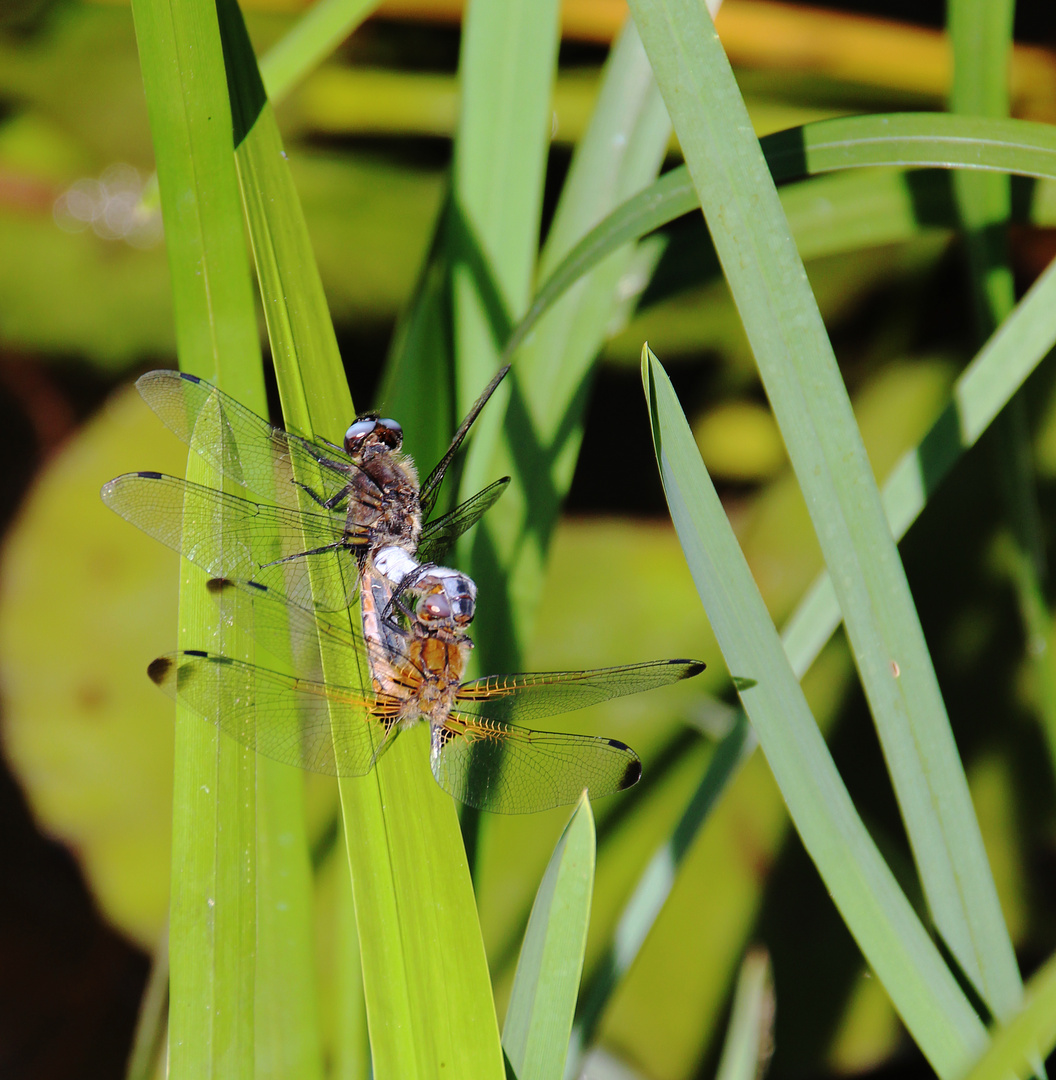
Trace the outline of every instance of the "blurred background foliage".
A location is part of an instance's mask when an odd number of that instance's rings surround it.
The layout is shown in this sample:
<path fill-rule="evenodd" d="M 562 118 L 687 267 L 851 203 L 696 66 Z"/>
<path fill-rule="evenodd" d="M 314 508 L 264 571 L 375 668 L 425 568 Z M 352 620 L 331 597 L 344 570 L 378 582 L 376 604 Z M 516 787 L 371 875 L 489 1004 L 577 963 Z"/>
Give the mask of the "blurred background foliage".
<path fill-rule="evenodd" d="M 139 673 L 175 640 L 175 558 L 105 511 L 96 494 L 102 481 L 134 467 L 182 472 L 181 451 L 127 385 L 143 369 L 175 366 L 171 303 L 131 12 L 126 3 L 11 0 L 0 8 L 0 418 L 6 465 L 0 483 L 6 536 L 0 573 L 0 667 L 5 774 L 0 789 L 0 1076 L 121 1076 L 146 971 L 164 928 L 168 891 L 172 708 Z M 780 624 L 822 563 L 726 287 L 716 275 L 699 215 L 689 215 L 652 240 L 663 253 L 652 283 L 627 275 L 625 305 L 603 350 L 571 494 L 553 548 L 528 668 L 568 668 L 689 654 L 709 660 L 706 678 L 667 694 L 631 699 L 571 720 L 569 730 L 606 731 L 641 750 L 647 775 L 633 794 L 598 806 L 599 856 L 586 982 L 644 865 L 675 823 L 723 724 L 707 693 L 728 697 L 730 687 L 665 511 L 652 453 L 636 362 L 644 339 L 665 359 L 771 612 Z M 711 1075 L 736 969 L 747 945 L 760 941 L 773 955 L 777 1008 L 774 1077 L 924 1068 L 799 848 L 764 762 L 753 756 L 696 840 L 656 926 L 601 1022 L 604 1050 L 657 1080 Z M 388 0 L 331 59 L 290 93 L 277 111 L 358 407 L 374 406 L 395 321 L 412 290 L 441 202 L 457 118 L 458 0 Z M 983 438 L 942 489 L 901 547 L 966 765 L 1005 912 L 1026 975 L 1056 946 L 1056 800 L 1015 605 L 991 439 Z M 963 253 L 949 230 L 935 225 L 897 242 L 807 262 L 878 478 L 925 432 L 974 346 Z M 716 23 L 760 134 L 830 115 L 943 107 L 950 82 L 941 3 L 832 3 L 822 6 L 727 0 Z M 904 835 L 845 643 L 837 636 L 805 681 L 856 803 L 905 885 L 914 889 Z M 476 891 L 501 1014 L 535 886 L 567 814 L 491 820 L 482 835 Z M 627 14 L 622 0 L 566 0 L 545 209 L 548 213 L 590 110 L 607 48 Z M 1020 3 L 1012 75 L 1014 116 L 1056 121 L 1056 18 L 1049 4 Z M 321 780 L 309 786 L 319 868 L 320 978 L 334 979 L 333 788 Z M 1042 365 L 1028 395 L 1041 505 L 1048 523 L 1056 509 L 1056 412 L 1051 365 Z M 258 55 L 283 34 L 304 6 L 293 0 L 254 0 L 243 5 Z M 1056 250 L 1050 231 L 1017 226 L 1011 246 L 1019 290 L 1025 289 Z M 822 213 L 825 177 L 789 196 Z"/>

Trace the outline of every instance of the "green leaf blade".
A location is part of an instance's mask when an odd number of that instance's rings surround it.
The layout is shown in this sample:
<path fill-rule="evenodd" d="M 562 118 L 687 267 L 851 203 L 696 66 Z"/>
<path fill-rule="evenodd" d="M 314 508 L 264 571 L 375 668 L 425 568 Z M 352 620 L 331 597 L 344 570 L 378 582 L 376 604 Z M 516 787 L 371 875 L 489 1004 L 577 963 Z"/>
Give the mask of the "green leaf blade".
<path fill-rule="evenodd" d="M 593 817 L 589 801 L 584 794 L 558 842 L 539 887 L 522 946 L 503 1030 L 503 1048 L 519 1080 L 561 1080 L 563 1072 L 582 971 L 593 890 L 596 849 Z"/>
<path fill-rule="evenodd" d="M 353 891 L 374 1076 L 383 1077 L 431 1077 L 443 1068 L 452 1076 L 501 1077 L 502 1057 L 487 968 L 470 878 L 452 800 L 438 788 L 428 769 L 427 725 L 421 725 L 399 738 L 367 776 L 338 782 Z M 237 149 L 239 170 L 286 422 L 291 429 L 339 441 L 353 413 L 334 332 L 300 206 L 270 104 L 263 104 Z M 366 658 L 327 654 L 321 658 L 327 679 L 369 686 L 369 673 L 343 680 L 340 672 Z M 245 66 L 255 63 L 244 39 L 236 52 Z M 231 32 L 244 35 L 239 20 Z"/>
<path fill-rule="evenodd" d="M 772 1050 L 775 1000 L 769 958 L 764 950 L 756 949 L 750 951 L 743 961 L 734 994 L 734 999 L 726 1037 L 715 1080 L 754 1080 L 765 1068 L 769 1054 Z"/>
<path fill-rule="evenodd" d="M 249 269 L 245 255 L 231 142 L 231 115 L 215 13 L 209 5 L 138 0 L 133 10 L 156 159 L 174 300 L 177 344 L 181 366 L 249 399 L 264 401 Z M 174 773 L 168 1070 L 173 1077 L 252 1076 L 254 1069 L 256 1028 L 254 1002 L 256 911 L 255 802 L 256 761 L 182 708 L 177 712 Z M 188 568 L 181 576 L 180 643 L 200 647 L 216 631 L 217 613 L 205 604 L 202 574 Z M 208 481 L 202 461 L 191 460 L 188 471 Z"/>
<path fill-rule="evenodd" d="M 788 806 L 794 824 L 852 934 L 885 987 L 901 1017 L 929 1061 L 943 1079 L 956 1077 L 985 1046 L 985 1031 L 892 876 L 860 820 L 826 748 L 700 457 L 687 423 L 664 371 L 645 349 L 643 371 L 658 460 L 671 513 L 695 583 L 747 713 Z"/>
<path fill-rule="evenodd" d="M 745 106 L 706 9 L 690 0 L 632 0 L 631 6 L 666 101 L 716 247 L 837 592 L 861 681 L 868 699 L 932 917 L 958 963 L 995 1014 L 1014 1008 L 1021 992 L 1019 974 L 963 770 L 919 620 L 832 348 Z M 902 138 L 933 130 L 912 117 L 898 117 Z M 842 121 L 822 123 L 833 146 L 839 148 Z M 859 160 L 869 158 L 870 142 L 856 145 Z M 792 139 L 787 153 L 802 155 L 804 147 Z M 823 139 L 806 147 L 809 159 Z"/>
<path fill-rule="evenodd" d="M 634 254 L 633 244 L 613 251 L 549 309 L 528 340 L 506 342 L 503 355 L 512 358 L 511 397 L 502 434 L 497 442 L 477 437 L 470 448 L 462 491 L 468 495 L 490 479 L 506 473 L 514 478 L 510 489 L 463 546 L 483 591 L 500 600 L 481 607 L 478 618 L 483 660 L 491 670 L 518 666 L 531 632 L 548 549 L 562 501 L 569 488 L 580 445 L 591 370 L 616 304 L 617 287 Z M 604 70 L 598 100 L 585 135 L 577 146 L 539 263 L 539 275 L 548 274 L 583 235 L 614 206 L 655 179 L 668 144 L 670 124 L 636 30 L 629 22 L 613 46 Z M 514 635 L 512 651 L 505 640 Z"/>

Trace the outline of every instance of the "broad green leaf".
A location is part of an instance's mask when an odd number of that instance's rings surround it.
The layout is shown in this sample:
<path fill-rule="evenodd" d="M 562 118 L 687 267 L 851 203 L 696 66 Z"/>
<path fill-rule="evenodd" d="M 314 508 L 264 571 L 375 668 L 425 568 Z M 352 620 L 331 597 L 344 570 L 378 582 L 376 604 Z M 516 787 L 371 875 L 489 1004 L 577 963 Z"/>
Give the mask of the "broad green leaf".
<path fill-rule="evenodd" d="M 942 1080 L 960 1075 L 986 1046 L 985 1030 L 877 850 L 840 779 L 726 517 L 666 374 L 647 348 L 643 352 L 643 372 L 657 458 L 671 514 L 696 585 L 740 697 L 800 835 L 840 913 L 918 1045 Z"/>
<path fill-rule="evenodd" d="M 137 0 L 133 10 L 157 166 L 173 291 L 180 366 L 217 382 L 253 403 L 263 400 L 255 317 L 239 212 L 224 68 L 214 8 L 181 0 Z M 182 708 L 177 713 L 173 816 L 173 862 L 170 931 L 171 994 L 168 1069 L 173 1077 L 252 1076 L 255 1053 L 254 981 L 256 920 L 255 827 L 256 761 Z M 215 631 L 216 612 L 208 610 L 201 573 L 189 568 L 181 576 L 180 643 L 201 647 Z M 204 461 L 189 461 L 189 475 L 206 481 Z"/>
<path fill-rule="evenodd" d="M 461 101 L 454 151 L 452 190 L 445 226 L 445 240 L 451 272 L 452 329 L 455 352 L 455 411 L 463 415 L 499 366 L 500 349 L 530 300 L 541 218 L 543 189 L 552 122 L 551 94 L 559 42 L 559 7 L 555 0 L 476 0 L 467 8 L 462 35 L 459 73 Z M 477 423 L 474 441 L 481 449 L 466 466 L 462 490 L 483 488 L 482 475 L 498 436 L 510 390 L 509 380 L 499 388 Z M 482 553 L 467 565 L 468 572 L 485 588 Z M 512 626 L 504 626 L 499 637 L 490 633 L 495 648 L 512 641 Z"/>
<path fill-rule="evenodd" d="M 671 115 L 712 236 L 837 592 L 862 685 L 870 705 L 930 912 L 951 953 L 992 1011 L 1000 1015 L 1015 1005 L 1021 992 L 1019 975 L 960 760 L 923 632 L 834 355 L 759 144 L 752 132 L 735 80 L 706 10 L 689 0 L 632 0 L 631 7 Z M 830 122 L 828 145 L 840 160 L 842 121 Z M 905 139 L 928 126 L 902 117 Z M 798 143 L 785 151 L 810 160 L 814 150 Z M 867 142 L 857 145 L 858 159 L 870 156 Z M 1047 156 L 1056 161 L 1055 132 Z"/>
<path fill-rule="evenodd" d="M 531 633 L 552 532 L 579 453 L 590 372 L 617 303 L 617 287 L 634 255 L 633 245 L 626 245 L 599 264 L 557 303 L 518 350 L 509 376 L 510 400 L 503 430 L 497 439 L 478 436 L 468 454 L 463 490 L 466 496 L 497 475 L 512 475 L 510 489 L 461 547 L 480 587 L 493 601 L 480 606 L 477 620 L 482 662 L 492 671 L 518 668 Z M 617 204 L 656 178 L 671 134 L 669 122 L 635 27 L 629 22 L 612 48 L 591 122 L 574 155 L 539 263 L 538 274 L 545 277 L 580 237 Z M 503 419 L 494 407 L 495 423 Z"/>
<path fill-rule="evenodd" d="M 400 739 L 367 777 L 340 781 L 341 804 L 354 893 L 374 1075 L 399 1077 L 432 1076 L 441 1067 L 464 1076 L 502 1075 L 498 1032 L 469 874 L 451 799 L 437 787 L 427 767 L 426 728 L 422 726 Z M 236 113 L 237 159 L 286 419 L 293 428 L 339 440 L 353 413 L 322 288 L 272 112 L 266 100 L 237 10 L 225 3 L 226 54 L 244 80 L 240 109 Z M 324 673 L 339 682 L 342 666 L 356 663 L 357 657 L 323 655 Z"/>
<path fill-rule="evenodd" d="M 595 857 L 595 830 L 590 804 L 584 793 L 556 847 L 538 889 L 521 950 L 503 1029 L 503 1049 L 519 1080 L 562 1080 L 569 1038 L 579 989 L 593 892 Z"/>

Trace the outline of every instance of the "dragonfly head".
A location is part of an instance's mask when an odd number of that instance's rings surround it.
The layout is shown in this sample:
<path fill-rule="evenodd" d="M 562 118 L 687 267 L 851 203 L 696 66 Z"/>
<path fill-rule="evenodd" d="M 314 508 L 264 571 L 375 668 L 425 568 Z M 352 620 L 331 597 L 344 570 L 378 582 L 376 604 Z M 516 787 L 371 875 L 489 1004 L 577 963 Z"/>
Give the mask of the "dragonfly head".
<path fill-rule="evenodd" d="M 462 629 L 469 625 L 475 615 L 476 586 L 467 575 L 449 572 L 445 576 L 438 579 L 423 593 L 415 611 L 418 621 L 428 628 L 449 628 Z"/>
<path fill-rule="evenodd" d="M 382 449 L 390 451 L 400 450 L 403 440 L 402 428 L 395 420 L 382 418 L 374 414 L 368 414 L 356 419 L 346 431 L 343 442 L 346 452 L 353 457 L 361 457 L 373 450 Z"/>

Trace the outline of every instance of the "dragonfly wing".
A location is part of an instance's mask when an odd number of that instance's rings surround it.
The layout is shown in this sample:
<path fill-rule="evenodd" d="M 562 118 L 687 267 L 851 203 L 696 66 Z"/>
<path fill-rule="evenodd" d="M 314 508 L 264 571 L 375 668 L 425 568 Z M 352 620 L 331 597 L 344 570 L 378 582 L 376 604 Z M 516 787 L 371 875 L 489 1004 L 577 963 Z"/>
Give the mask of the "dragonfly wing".
<path fill-rule="evenodd" d="M 281 507 L 262 505 L 177 478 L 151 472 L 125 474 L 103 485 L 101 498 L 114 511 L 162 543 L 179 552 L 213 576 L 254 579 L 300 605 L 332 611 L 346 608 L 356 589 L 358 566 L 345 544 L 343 515 L 304 513 Z M 320 548 L 331 548 L 309 556 L 303 553 Z"/>
<path fill-rule="evenodd" d="M 316 772 L 340 776 L 359 776 L 369 771 L 378 747 L 383 746 L 391 710 L 372 696 L 356 689 L 308 681 L 254 666 L 217 654 L 190 650 L 164 655 L 151 663 L 147 673 L 161 689 L 255 752 L 280 762 Z"/>
<path fill-rule="evenodd" d="M 333 651 L 348 651 L 374 659 L 375 648 L 372 643 L 365 642 L 355 613 L 333 612 L 324 617 L 309 609 L 296 604 L 259 581 L 218 577 L 207 581 L 207 589 L 218 604 L 223 627 L 247 631 L 258 644 L 282 662 L 292 660 L 293 670 L 311 677 L 321 677 L 323 668 L 320 649 L 321 644 L 329 643 Z"/>
<path fill-rule="evenodd" d="M 602 797 L 632 786 L 641 776 L 641 765 L 636 753 L 620 741 L 603 738 L 534 731 L 491 721 L 454 710 L 443 725 L 433 727 L 431 762 L 433 773 L 440 786 L 466 805 L 497 813 L 531 813 L 575 802 L 585 788 L 590 798 Z"/>
<path fill-rule="evenodd" d="M 420 503 L 423 517 L 428 517 L 436 500 L 445 473 L 474 421 L 510 369 L 510 365 L 506 364 L 495 375 L 475 402 L 457 430 L 447 451 L 420 488 Z"/>
<path fill-rule="evenodd" d="M 292 655 L 293 670 L 313 677 L 322 673 L 322 646 L 331 655 L 350 652 L 360 658 L 365 657 L 368 667 L 359 677 L 365 690 L 385 684 L 390 699 L 421 685 L 427 677 L 420 664 L 411 654 L 407 632 L 394 622 L 387 621 L 383 614 L 390 594 L 384 592 L 385 583 L 377 579 L 367 578 L 374 589 L 382 587 L 381 601 L 376 601 L 374 591 L 363 590 L 362 626 L 356 610 L 324 617 L 317 612 L 295 604 L 256 581 L 213 578 L 206 585 L 218 603 L 223 625 L 249 631 L 257 643 L 285 662 Z"/>
<path fill-rule="evenodd" d="M 175 371 L 162 370 L 145 373 L 136 383 L 141 396 L 167 427 L 214 466 L 225 477 L 280 505 L 298 507 L 301 490 L 292 481 L 298 480 L 325 501 L 346 487 L 353 464 L 338 448 L 313 442 L 278 428 L 214 386 L 191 375 Z M 335 470 L 329 462 L 334 460 L 343 467 Z"/>
<path fill-rule="evenodd" d="M 706 667 L 703 662 L 688 660 L 663 660 L 633 665 L 580 671 L 491 676 L 462 684 L 456 699 L 459 711 L 502 723 L 533 720 L 586 707 L 616 698 L 665 686 L 696 675 Z"/>
<path fill-rule="evenodd" d="M 417 558 L 424 562 L 439 562 L 453 545 L 457 538 L 474 525 L 505 491 L 510 481 L 510 477 L 505 477 L 492 484 L 461 504 L 449 513 L 427 524 L 424 529 L 416 553 Z"/>

